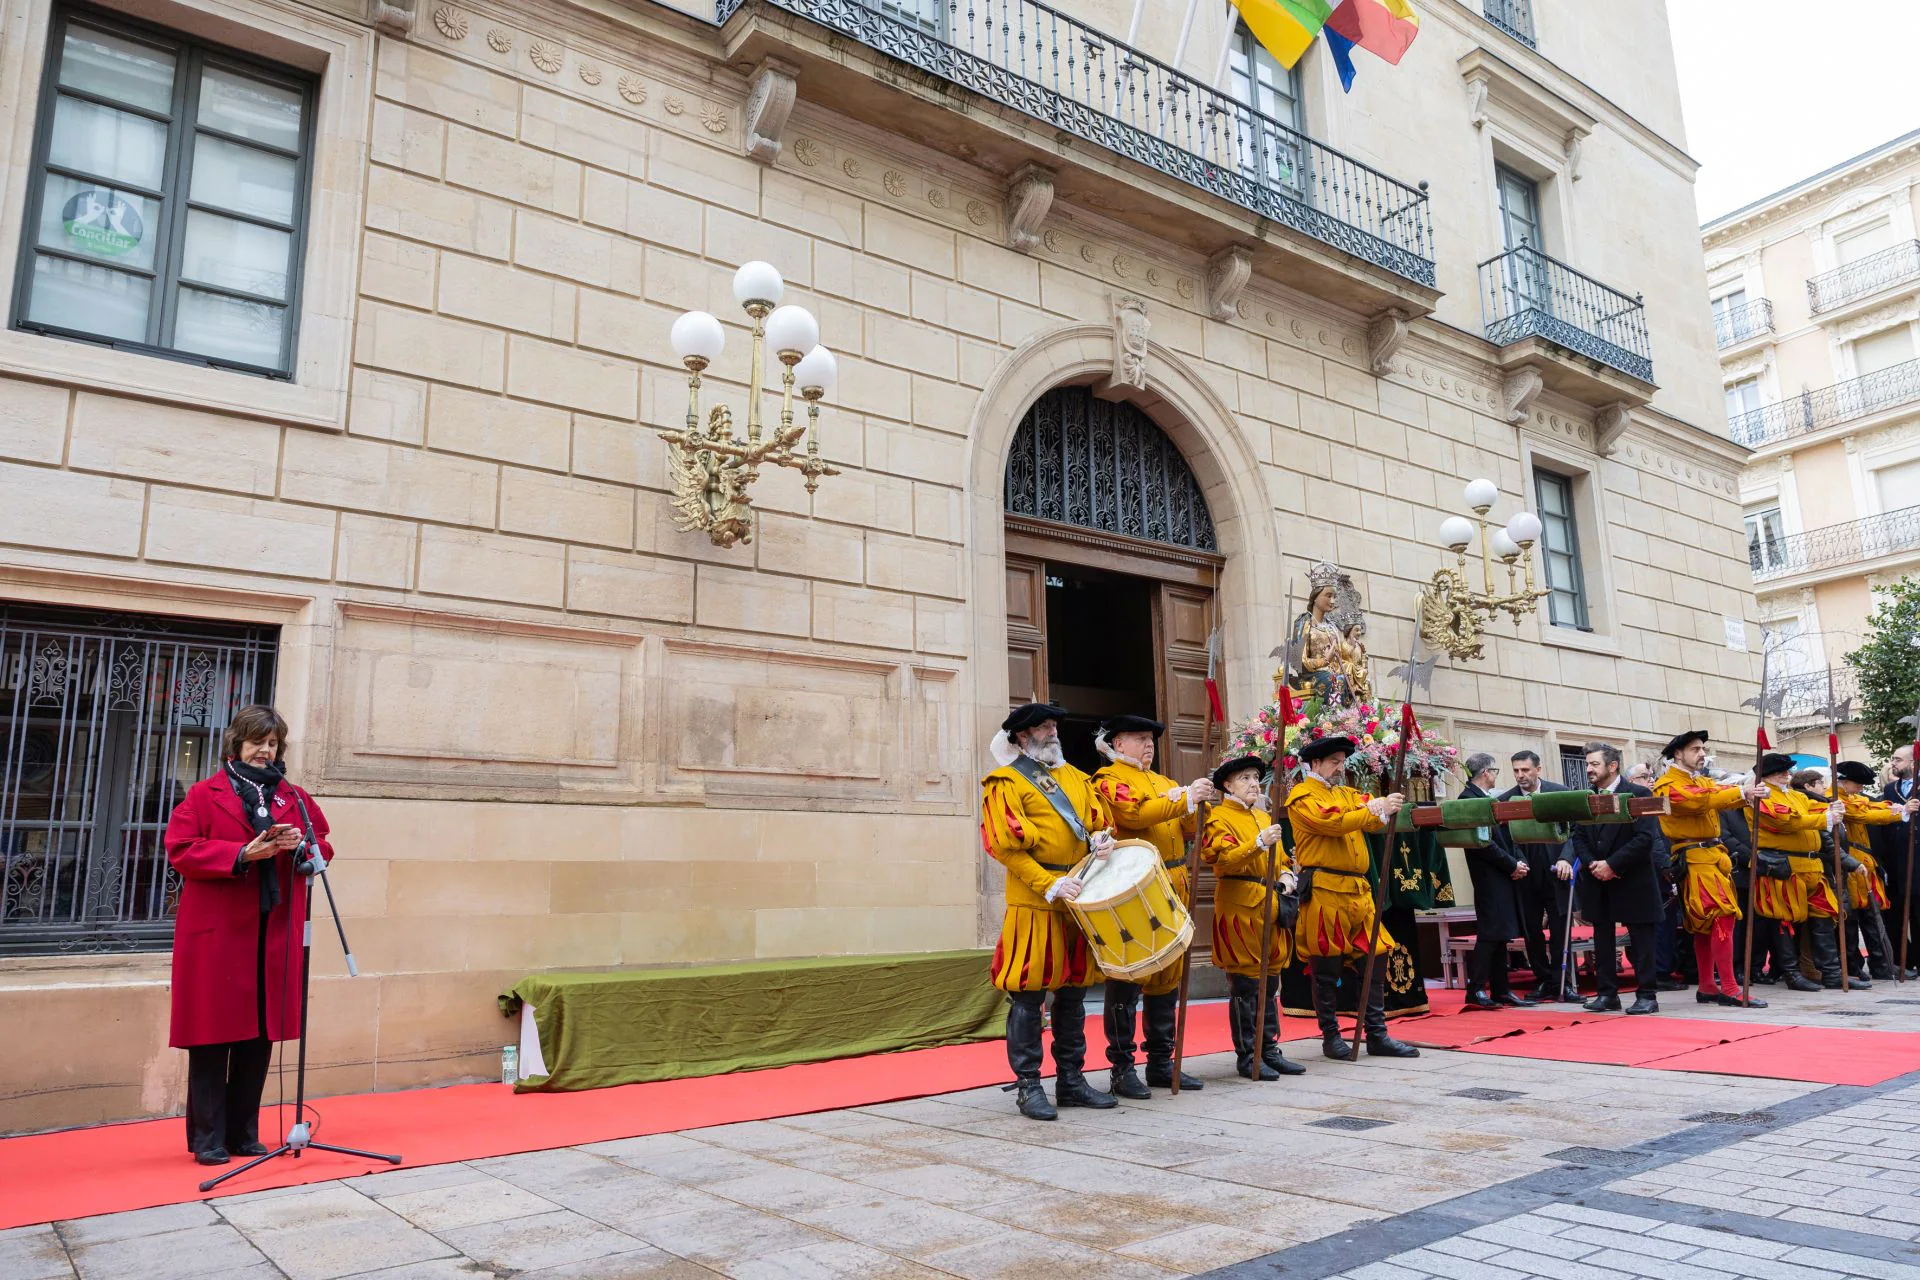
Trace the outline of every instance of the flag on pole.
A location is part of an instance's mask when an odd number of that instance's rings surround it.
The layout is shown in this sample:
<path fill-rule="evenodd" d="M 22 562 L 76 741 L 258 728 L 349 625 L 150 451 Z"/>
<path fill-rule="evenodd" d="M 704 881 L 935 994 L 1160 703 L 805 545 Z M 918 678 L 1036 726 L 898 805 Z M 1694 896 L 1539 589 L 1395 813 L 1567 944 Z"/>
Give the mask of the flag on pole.
<path fill-rule="evenodd" d="M 1209 702 L 1211 720 L 1226 723 L 1226 716 L 1219 694 L 1217 680 L 1217 665 L 1220 643 L 1220 630 L 1216 627 L 1209 635 L 1207 643 L 1207 670 L 1205 680 L 1205 687 Z"/>
<path fill-rule="evenodd" d="M 1409 0 L 1342 0 L 1325 19 L 1329 46 L 1338 64 L 1342 54 L 1333 38 L 1337 34 L 1349 45 L 1356 45 L 1392 64 L 1398 63 L 1419 32 L 1419 18 Z"/>
<path fill-rule="evenodd" d="M 1333 10 L 1331 0 L 1231 0 L 1250 31 L 1263 47 L 1283 66 L 1290 69 L 1296 65 L 1324 26 Z"/>
<path fill-rule="evenodd" d="M 1323 36 L 1344 91 L 1350 93 L 1357 74 L 1352 58 L 1354 43 L 1339 32 L 1330 23 L 1323 30 Z"/>

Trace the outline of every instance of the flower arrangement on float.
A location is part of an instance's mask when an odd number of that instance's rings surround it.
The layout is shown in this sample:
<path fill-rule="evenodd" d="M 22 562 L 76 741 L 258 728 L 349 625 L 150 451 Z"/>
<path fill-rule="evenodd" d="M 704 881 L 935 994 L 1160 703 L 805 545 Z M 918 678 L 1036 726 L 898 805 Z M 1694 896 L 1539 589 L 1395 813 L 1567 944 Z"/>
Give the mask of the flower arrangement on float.
<path fill-rule="evenodd" d="M 1399 750 L 1400 702 L 1333 702 L 1314 696 L 1295 702 L 1280 750 L 1282 709 L 1279 702 L 1268 703 L 1234 731 L 1221 758 L 1226 759 L 1250 755 L 1259 757 L 1271 767 L 1277 750 L 1288 776 L 1297 777 L 1304 771 L 1296 753 L 1309 742 L 1342 736 L 1353 740 L 1357 749 L 1347 760 L 1347 769 L 1362 790 L 1375 791 L 1392 777 Z M 1414 789 L 1429 791 L 1445 775 L 1458 768 L 1459 750 L 1439 735 L 1423 728 L 1416 719 L 1409 740 L 1407 776 L 1418 784 Z"/>

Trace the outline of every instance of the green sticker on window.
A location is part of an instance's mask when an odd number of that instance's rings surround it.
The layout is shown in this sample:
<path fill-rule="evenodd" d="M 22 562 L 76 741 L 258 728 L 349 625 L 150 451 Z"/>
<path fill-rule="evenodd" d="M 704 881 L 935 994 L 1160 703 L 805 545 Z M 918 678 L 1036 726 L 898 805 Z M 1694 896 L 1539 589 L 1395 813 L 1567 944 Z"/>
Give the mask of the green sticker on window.
<path fill-rule="evenodd" d="M 144 230 L 143 221 L 135 205 L 112 192 L 91 189 L 77 193 L 67 201 L 62 210 L 62 225 L 69 239 L 89 252 L 105 255 L 125 254 L 140 245 Z"/>

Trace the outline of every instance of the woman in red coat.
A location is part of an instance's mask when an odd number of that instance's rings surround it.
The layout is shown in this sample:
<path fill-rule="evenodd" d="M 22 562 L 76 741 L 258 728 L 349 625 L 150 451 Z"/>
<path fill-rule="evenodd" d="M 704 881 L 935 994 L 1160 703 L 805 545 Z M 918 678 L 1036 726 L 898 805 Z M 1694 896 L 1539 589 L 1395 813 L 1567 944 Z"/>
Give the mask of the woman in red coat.
<path fill-rule="evenodd" d="M 281 758 L 289 729 L 270 706 L 249 706 L 238 712 L 223 734 L 221 772 L 194 785 L 172 814 L 164 837 L 169 861 L 184 879 L 175 927 L 170 1044 L 189 1053 L 187 1146 L 201 1164 L 225 1164 L 232 1154 L 264 1155 L 258 1136 L 259 1106 L 274 1042 L 299 1037 L 301 940 L 306 913 L 304 882 L 295 872 L 309 821 L 320 857 L 331 860 L 327 821 L 309 795 L 285 779 Z"/>

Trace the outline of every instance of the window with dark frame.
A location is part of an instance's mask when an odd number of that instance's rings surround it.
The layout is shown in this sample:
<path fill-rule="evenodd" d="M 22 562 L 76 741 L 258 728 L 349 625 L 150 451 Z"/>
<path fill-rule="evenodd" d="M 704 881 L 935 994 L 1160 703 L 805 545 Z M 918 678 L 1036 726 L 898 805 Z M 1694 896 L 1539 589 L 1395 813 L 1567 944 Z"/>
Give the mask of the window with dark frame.
<path fill-rule="evenodd" d="M 1784 525 L 1781 509 L 1776 506 L 1745 514 L 1745 520 L 1750 566 L 1755 572 L 1784 568 L 1786 559 Z"/>
<path fill-rule="evenodd" d="M 313 78 L 225 49 L 77 6 L 55 9 L 36 133 L 19 286 L 12 305 L 14 327 L 278 378 L 291 376 L 312 153 Z"/>
<path fill-rule="evenodd" d="M 1309 159 L 1305 146 L 1305 130 L 1297 72 L 1280 64 L 1257 40 L 1243 22 L 1238 24 L 1230 40 L 1228 55 L 1228 82 L 1230 97 L 1259 114 L 1242 121 L 1237 143 L 1243 171 L 1270 185 L 1302 193 L 1306 188 L 1306 169 Z M 1283 128 L 1275 129 L 1267 120 L 1276 121 Z"/>
<path fill-rule="evenodd" d="M 1548 600 L 1551 625 L 1591 631 L 1580 553 L 1573 481 L 1568 477 L 1544 470 L 1535 470 L 1535 480 L 1538 509 L 1543 528 L 1540 542 L 1546 583 L 1550 593 Z"/>

